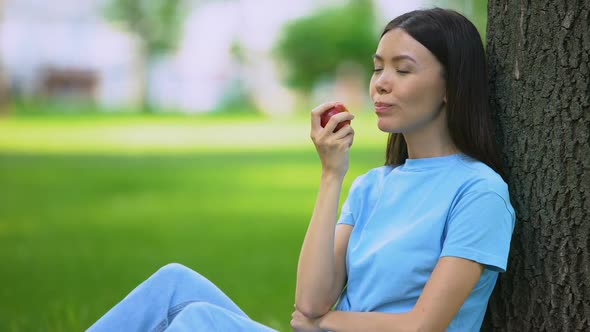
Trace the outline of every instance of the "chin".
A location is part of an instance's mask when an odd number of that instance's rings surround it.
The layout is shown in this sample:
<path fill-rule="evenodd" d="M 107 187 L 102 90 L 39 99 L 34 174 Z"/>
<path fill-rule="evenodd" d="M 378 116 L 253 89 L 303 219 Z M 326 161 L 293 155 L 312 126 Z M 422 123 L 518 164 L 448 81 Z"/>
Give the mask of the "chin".
<path fill-rule="evenodd" d="M 386 133 L 403 133 L 403 128 L 391 124 L 386 122 L 381 119 L 379 119 L 377 125 L 378 129 Z"/>

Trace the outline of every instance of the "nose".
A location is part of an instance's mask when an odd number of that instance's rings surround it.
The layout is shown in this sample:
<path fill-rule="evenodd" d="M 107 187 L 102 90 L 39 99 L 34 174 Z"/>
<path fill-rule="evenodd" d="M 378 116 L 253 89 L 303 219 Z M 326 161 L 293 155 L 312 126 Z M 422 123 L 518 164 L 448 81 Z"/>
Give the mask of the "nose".
<path fill-rule="evenodd" d="M 389 76 L 386 72 L 382 72 L 381 76 L 380 74 L 379 76 L 375 82 L 375 88 L 378 94 L 387 94 L 392 91 L 391 90 L 392 85 Z"/>

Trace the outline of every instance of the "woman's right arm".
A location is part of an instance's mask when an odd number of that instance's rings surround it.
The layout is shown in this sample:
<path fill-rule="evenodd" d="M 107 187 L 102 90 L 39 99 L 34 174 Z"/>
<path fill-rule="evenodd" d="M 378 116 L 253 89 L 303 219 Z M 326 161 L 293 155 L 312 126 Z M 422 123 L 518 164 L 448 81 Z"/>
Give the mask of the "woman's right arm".
<path fill-rule="evenodd" d="M 353 129 L 348 125 L 333 133 L 334 129 L 339 122 L 347 120 L 352 120 L 353 116 L 347 112 L 337 114 L 332 117 L 324 129 L 320 125 L 320 116 L 323 112 L 332 107 L 334 103 L 327 103 L 319 106 L 311 112 L 312 122 L 311 137 L 315 145 L 322 164 L 322 173 L 319 191 L 315 207 L 302 247 L 298 265 L 296 295 L 296 306 L 298 311 L 311 318 L 321 316 L 328 312 L 338 298 L 346 282 L 345 258 L 347 245 L 352 229 L 351 225 L 336 225 L 338 209 L 343 180 L 348 168 L 350 147 L 353 141 L 354 133 Z"/>

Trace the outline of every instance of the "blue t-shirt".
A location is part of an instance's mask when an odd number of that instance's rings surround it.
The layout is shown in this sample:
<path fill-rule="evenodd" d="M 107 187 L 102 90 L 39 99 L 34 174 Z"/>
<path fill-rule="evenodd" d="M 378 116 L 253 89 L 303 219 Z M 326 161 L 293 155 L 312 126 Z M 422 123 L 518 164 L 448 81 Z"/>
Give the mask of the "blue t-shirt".
<path fill-rule="evenodd" d="M 510 202 L 507 185 L 498 174 L 485 164 L 463 154 L 456 154 L 447 156 L 406 160 L 404 164 L 396 167 L 386 166 L 376 168 L 354 180 L 337 223 L 353 225 L 348 245 L 346 260 L 348 283 L 335 310 L 366 312 L 371 311 L 395 313 L 408 312 L 413 308 L 440 257 L 451 256 L 469 259 L 485 265 L 483 275 L 446 331 L 478 331 L 481 326 L 490 296 L 499 272 L 505 272 L 515 219 L 515 214 Z"/>

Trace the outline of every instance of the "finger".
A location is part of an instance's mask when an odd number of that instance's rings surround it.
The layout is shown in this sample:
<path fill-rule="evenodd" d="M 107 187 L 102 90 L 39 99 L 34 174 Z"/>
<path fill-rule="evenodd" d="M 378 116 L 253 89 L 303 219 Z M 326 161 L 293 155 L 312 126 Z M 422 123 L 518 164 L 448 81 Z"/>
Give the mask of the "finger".
<path fill-rule="evenodd" d="M 354 139 L 354 135 L 349 135 L 351 136 L 345 137 L 345 145 L 346 143 L 348 148 L 349 148 L 352 146 Z"/>
<path fill-rule="evenodd" d="M 329 131 L 327 132 L 333 132 L 336 127 L 340 122 L 345 121 L 350 121 L 354 119 L 354 115 L 348 112 L 341 112 L 331 117 L 324 129 Z"/>
<path fill-rule="evenodd" d="M 292 319 L 290 322 L 291 328 L 292 326 L 293 331 L 301 331 L 303 325 L 300 321 L 296 319 Z"/>
<path fill-rule="evenodd" d="M 349 149 L 353 144 L 354 140 L 354 135 L 353 135 L 350 140 L 348 144 Z"/>
<path fill-rule="evenodd" d="M 338 102 L 334 101 L 330 101 L 332 102 L 326 102 L 319 105 L 314 108 L 311 112 L 313 115 L 317 115 L 318 116 L 325 111 L 335 106 Z"/>
<path fill-rule="evenodd" d="M 311 122 L 312 130 L 317 130 L 321 129 L 321 114 L 333 107 L 338 103 L 336 102 L 328 102 L 321 104 L 313 109 L 311 112 Z"/>
<path fill-rule="evenodd" d="M 354 131 L 353 131 L 351 132 L 350 132 L 345 135 L 337 140 L 337 143 L 343 147 L 348 147 L 352 146 L 352 143 L 354 139 Z M 345 127 L 338 131 L 337 133 L 339 133 L 349 126 L 345 126 Z"/>
<path fill-rule="evenodd" d="M 349 135 L 354 135 L 354 129 L 348 124 L 344 126 L 334 133 L 334 139 L 339 140 L 337 139 L 341 139 Z"/>

